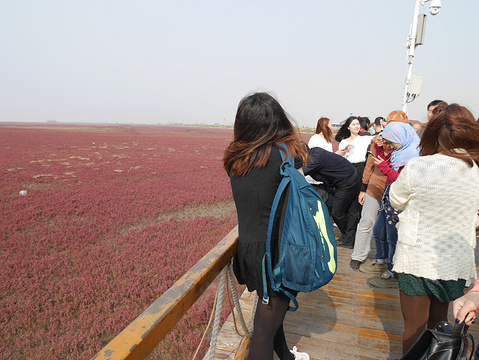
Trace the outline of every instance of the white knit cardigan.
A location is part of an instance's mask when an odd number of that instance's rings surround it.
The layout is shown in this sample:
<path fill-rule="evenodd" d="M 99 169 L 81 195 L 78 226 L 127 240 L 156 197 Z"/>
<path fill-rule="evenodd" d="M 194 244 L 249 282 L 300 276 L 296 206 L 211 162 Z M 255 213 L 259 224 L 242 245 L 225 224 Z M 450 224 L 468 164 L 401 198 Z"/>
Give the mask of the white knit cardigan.
<path fill-rule="evenodd" d="M 390 201 L 395 208 L 404 211 L 399 215 L 398 232 L 398 243 L 393 261 L 394 265 L 393 270 L 399 273 L 405 273 L 433 280 L 452 280 L 463 279 L 468 280 L 476 278 L 474 251 L 476 244 L 476 228 L 479 223 L 477 212 L 479 207 L 479 169 L 476 164 L 471 168 L 462 160 L 439 154 L 411 159 L 390 188 Z"/>

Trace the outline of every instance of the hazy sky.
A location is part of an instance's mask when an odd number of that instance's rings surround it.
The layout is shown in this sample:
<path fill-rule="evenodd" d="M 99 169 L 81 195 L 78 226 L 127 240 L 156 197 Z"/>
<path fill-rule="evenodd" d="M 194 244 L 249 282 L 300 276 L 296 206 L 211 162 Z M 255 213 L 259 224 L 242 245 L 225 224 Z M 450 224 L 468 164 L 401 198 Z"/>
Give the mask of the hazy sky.
<path fill-rule="evenodd" d="M 375 118 L 401 108 L 406 71 L 406 40 L 413 17 L 415 0 L 351 0 L 243 1 L 95 0 L 4 0 L 0 6 L 0 121 L 55 121 L 68 122 L 162 124 L 175 122 L 233 124 L 238 101 L 251 91 L 270 91 L 276 96 L 299 125 L 313 127 L 320 116 L 326 116 L 339 123 L 352 114 Z M 409 118 L 425 121 L 427 103 L 437 98 L 466 105 L 479 117 L 479 72 L 477 63 L 479 56 L 479 0 L 442 0 L 442 9 L 436 17 L 429 14 L 429 2 L 419 10 L 428 15 L 424 45 L 417 47 L 412 74 L 424 76 L 423 93 L 408 107 Z"/>

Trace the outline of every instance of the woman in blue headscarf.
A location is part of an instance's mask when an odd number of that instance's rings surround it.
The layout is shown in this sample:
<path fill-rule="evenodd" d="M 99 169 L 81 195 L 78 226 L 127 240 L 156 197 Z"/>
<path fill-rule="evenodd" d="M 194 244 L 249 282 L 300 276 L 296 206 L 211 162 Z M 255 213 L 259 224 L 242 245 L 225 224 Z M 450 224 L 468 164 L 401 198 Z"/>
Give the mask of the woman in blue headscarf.
<path fill-rule="evenodd" d="M 371 286 L 379 288 L 398 288 L 397 281 L 392 273 L 393 261 L 397 240 L 397 233 L 396 224 L 398 221 L 398 211 L 393 208 L 389 201 L 389 190 L 390 186 L 397 178 L 404 167 L 410 159 L 419 156 L 419 147 L 420 140 L 414 129 L 409 123 L 397 122 L 391 122 L 385 128 L 382 134 L 384 151 L 391 155 L 387 160 L 380 157 L 374 158 L 377 168 L 387 177 L 386 184 L 382 201 L 382 206 L 375 225 L 374 232 L 377 234 L 384 231 L 386 235 L 388 246 L 388 256 L 389 260 L 388 269 L 382 275 L 371 278 L 367 281 Z"/>
<path fill-rule="evenodd" d="M 419 146 L 420 140 L 412 126 L 406 123 L 392 122 L 386 126 L 382 134 L 383 140 L 392 149 L 392 153 L 390 161 L 391 169 L 398 173 L 399 173 L 401 168 L 405 166 L 410 159 L 419 156 Z"/>

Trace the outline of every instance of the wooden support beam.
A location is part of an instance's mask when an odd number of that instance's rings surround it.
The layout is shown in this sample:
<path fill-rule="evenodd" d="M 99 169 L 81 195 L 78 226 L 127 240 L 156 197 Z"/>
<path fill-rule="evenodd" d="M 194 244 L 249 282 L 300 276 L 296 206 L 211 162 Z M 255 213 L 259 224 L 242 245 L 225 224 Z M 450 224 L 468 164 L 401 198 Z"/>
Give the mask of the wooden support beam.
<path fill-rule="evenodd" d="M 238 241 L 238 231 L 236 227 L 224 238 L 206 255 L 157 300 L 98 353 L 91 360 L 145 359 L 200 296 L 232 258 L 237 251 Z"/>
<path fill-rule="evenodd" d="M 235 355 L 234 360 L 248 360 L 250 341 L 251 343 L 251 338 L 245 336 L 242 340 L 241 344 L 239 346 L 238 350 Z"/>

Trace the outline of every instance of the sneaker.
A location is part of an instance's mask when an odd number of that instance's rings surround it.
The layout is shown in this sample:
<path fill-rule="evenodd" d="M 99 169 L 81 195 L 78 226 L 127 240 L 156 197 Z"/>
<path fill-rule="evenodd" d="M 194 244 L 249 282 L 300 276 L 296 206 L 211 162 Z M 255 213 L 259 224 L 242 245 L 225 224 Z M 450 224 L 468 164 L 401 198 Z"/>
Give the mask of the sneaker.
<path fill-rule="evenodd" d="M 298 352 L 296 347 L 295 345 L 291 351 L 291 353 L 296 357 L 293 359 L 298 360 L 310 360 L 310 356 L 307 353 L 303 352 Z"/>
<path fill-rule="evenodd" d="M 385 279 L 389 279 L 391 276 L 390 272 L 386 270 L 387 271 L 384 271 L 381 275 L 380 274 L 381 278 Z"/>
<path fill-rule="evenodd" d="M 394 278 L 387 272 L 385 272 L 380 276 L 376 276 L 371 278 L 367 280 L 367 283 L 371 286 L 376 288 L 391 289 L 397 289 L 398 287 L 398 280 Z"/>
<path fill-rule="evenodd" d="M 360 266 L 361 262 L 357 260 L 351 260 L 350 264 L 349 265 L 352 270 L 359 270 L 360 268 Z"/>
<path fill-rule="evenodd" d="M 379 275 L 383 273 L 383 272 L 387 270 L 387 264 L 381 264 L 376 261 L 376 258 L 372 261 L 368 262 L 368 261 L 361 266 L 359 270 L 361 272 L 371 274 L 375 274 Z"/>

